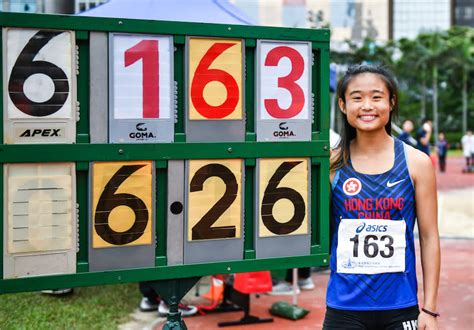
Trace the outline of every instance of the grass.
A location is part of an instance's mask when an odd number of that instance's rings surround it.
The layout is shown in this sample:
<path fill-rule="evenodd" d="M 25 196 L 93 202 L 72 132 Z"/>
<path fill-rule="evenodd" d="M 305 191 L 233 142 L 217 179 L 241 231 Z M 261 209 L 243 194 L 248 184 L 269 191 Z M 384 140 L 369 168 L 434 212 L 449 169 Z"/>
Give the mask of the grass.
<path fill-rule="evenodd" d="M 95 287 L 75 288 L 73 294 L 61 297 L 46 295 L 38 293 L 24 293 L 0 295 L 0 329 L 103 329 L 116 329 L 119 324 L 125 323 L 130 319 L 129 315 L 136 307 L 141 297 L 136 283 L 129 284 L 101 286 Z"/>
<path fill-rule="evenodd" d="M 463 155 L 463 153 L 461 149 L 455 149 L 453 150 L 448 150 L 448 157 L 451 157 L 458 156 L 458 157 Z"/>

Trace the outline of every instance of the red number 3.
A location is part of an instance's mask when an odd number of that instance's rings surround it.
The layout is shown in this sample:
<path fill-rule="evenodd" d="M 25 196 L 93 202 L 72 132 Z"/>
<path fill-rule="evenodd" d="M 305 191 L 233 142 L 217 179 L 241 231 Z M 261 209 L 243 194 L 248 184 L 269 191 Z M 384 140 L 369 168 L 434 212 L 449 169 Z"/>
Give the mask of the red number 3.
<path fill-rule="evenodd" d="M 305 98 L 303 90 L 296 82 L 302 75 L 304 71 L 304 60 L 300 53 L 293 48 L 286 46 L 280 46 L 272 49 L 267 55 L 265 62 L 265 66 L 277 66 L 280 60 L 284 57 L 288 58 L 292 64 L 290 73 L 286 76 L 278 78 L 278 87 L 286 89 L 290 92 L 292 99 L 290 106 L 286 109 L 280 107 L 277 99 L 264 99 L 265 108 L 272 117 L 277 118 L 292 118 L 301 112 L 305 102 Z"/>
<path fill-rule="evenodd" d="M 235 43 L 214 43 L 205 54 L 200 61 L 196 69 L 191 86 L 191 99 L 196 110 L 203 116 L 207 118 L 218 119 L 224 118 L 234 111 L 239 101 L 239 87 L 234 77 L 227 72 L 220 69 L 210 69 L 209 67 L 216 58 L 229 48 L 235 45 Z M 221 83 L 225 86 L 227 93 L 226 100 L 220 105 L 214 106 L 207 103 L 203 95 L 205 86 L 212 81 L 217 81 Z"/>

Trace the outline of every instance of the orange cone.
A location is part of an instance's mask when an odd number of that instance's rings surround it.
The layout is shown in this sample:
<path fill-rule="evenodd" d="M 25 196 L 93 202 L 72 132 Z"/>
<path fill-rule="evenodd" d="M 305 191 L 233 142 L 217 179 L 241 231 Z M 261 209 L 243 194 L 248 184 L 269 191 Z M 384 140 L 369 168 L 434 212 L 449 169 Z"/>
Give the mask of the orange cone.
<path fill-rule="evenodd" d="M 210 289 L 208 293 L 202 295 L 202 297 L 212 302 L 208 305 L 202 305 L 198 306 L 198 309 L 201 314 L 204 314 L 204 311 L 208 311 L 214 309 L 222 302 L 224 293 L 224 279 L 223 275 L 211 275 L 211 284 Z"/>

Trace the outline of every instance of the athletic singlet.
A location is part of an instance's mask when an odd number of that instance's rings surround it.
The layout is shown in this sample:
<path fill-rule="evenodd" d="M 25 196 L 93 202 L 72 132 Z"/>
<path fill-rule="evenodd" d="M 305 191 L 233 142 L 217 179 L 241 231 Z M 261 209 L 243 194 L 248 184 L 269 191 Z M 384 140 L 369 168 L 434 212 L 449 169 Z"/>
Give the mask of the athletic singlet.
<path fill-rule="evenodd" d="M 403 308 L 417 305 L 417 287 L 413 230 L 416 216 L 414 187 L 408 170 L 404 143 L 394 138 L 395 159 L 392 168 L 385 173 L 372 175 L 359 173 L 354 170 L 350 160 L 346 166 L 336 172 L 332 186 L 332 218 L 334 229 L 332 240 L 330 265 L 331 271 L 327 292 L 327 305 L 335 309 L 352 310 L 383 310 Z M 339 254 L 341 260 L 337 260 Z"/>

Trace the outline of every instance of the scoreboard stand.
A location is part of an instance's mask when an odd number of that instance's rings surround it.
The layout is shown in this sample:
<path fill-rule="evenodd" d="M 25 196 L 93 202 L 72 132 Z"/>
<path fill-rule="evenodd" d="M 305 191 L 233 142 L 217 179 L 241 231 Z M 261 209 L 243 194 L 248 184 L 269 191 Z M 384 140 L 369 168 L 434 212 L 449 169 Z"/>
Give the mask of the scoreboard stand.
<path fill-rule="evenodd" d="M 251 299 L 250 294 L 246 293 L 242 293 L 230 286 L 226 285 L 226 289 L 224 291 L 224 297 L 223 302 L 227 299 L 231 302 L 237 306 L 241 307 L 244 313 L 244 315 L 241 319 L 236 321 L 220 322 L 218 324 L 219 327 L 231 326 L 236 325 L 243 325 L 263 323 L 273 322 L 273 318 L 261 318 L 257 316 L 250 315 L 250 305 Z"/>
<path fill-rule="evenodd" d="M 153 281 L 148 283 L 150 287 L 152 287 L 169 306 L 169 312 L 167 316 L 167 320 L 163 327 L 166 330 L 186 330 L 187 328 L 181 316 L 178 305 L 189 290 L 199 281 L 200 277 L 194 277 L 190 278 L 186 278 L 174 280 Z"/>

